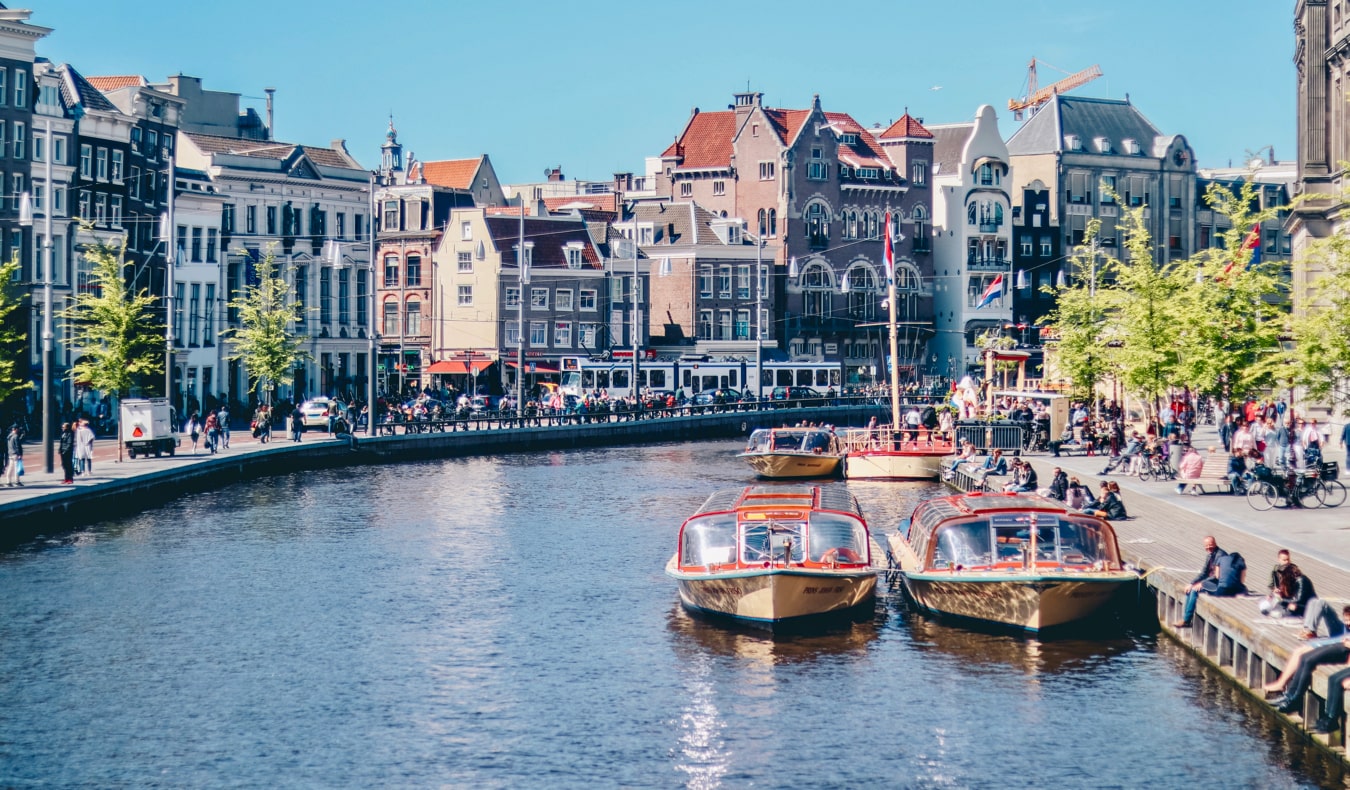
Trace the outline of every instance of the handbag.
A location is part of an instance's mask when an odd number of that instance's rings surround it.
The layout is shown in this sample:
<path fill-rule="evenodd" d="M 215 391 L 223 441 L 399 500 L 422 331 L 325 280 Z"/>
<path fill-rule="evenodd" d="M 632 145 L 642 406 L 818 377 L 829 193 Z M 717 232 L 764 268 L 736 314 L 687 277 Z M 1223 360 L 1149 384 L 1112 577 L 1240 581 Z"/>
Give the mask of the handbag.
<path fill-rule="evenodd" d="M 22 477 L 25 473 L 24 466 L 22 458 L 16 459 L 17 476 Z"/>

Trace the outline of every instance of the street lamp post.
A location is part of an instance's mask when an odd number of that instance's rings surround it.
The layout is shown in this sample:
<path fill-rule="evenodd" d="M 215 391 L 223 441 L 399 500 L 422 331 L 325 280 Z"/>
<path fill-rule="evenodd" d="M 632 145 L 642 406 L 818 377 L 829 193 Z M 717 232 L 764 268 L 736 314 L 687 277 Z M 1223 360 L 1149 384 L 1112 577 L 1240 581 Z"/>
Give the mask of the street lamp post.
<path fill-rule="evenodd" d="M 632 218 L 633 268 L 633 279 L 631 291 L 632 305 L 632 333 L 631 337 L 632 357 L 631 384 L 630 389 L 635 405 L 638 401 L 639 387 L 639 353 L 641 336 L 640 332 L 639 283 L 638 243 L 639 231 L 635 204 L 633 208 Z"/>
<path fill-rule="evenodd" d="M 762 259 L 763 239 L 765 228 L 761 219 L 756 238 L 756 383 L 755 400 L 757 410 L 763 394 L 762 370 L 763 352 L 763 291 L 767 280 L 764 276 Z"/>
<path fill-rule="evenodd" d="M 376 334 L 375 328 L 378 317 L 376 313 L 377 302 L 376 295 L 376 252 L 375 229 L 376 210 L 375 193 L 375 175 L 373 171 L 369 176 L 369 216 L 367 224 L 369 254 L 368 259 L 369 276 L 367 297 L 369 301 L 367 335 L 368 345 L 367 384 L 367 421 L 368 435 L 373 437 L 376 433 L 376 423 L 378 416 L 376 410 L 376 372 L 378 368 Z"/>
<path fill-rule="evenodd" d="M 44 196 L 41 208 L 44 212 L 44 238 L 42 246 L 43 268 L 43 299 L 41 337 L 41 362 L 43 370 L 40 395 L 42 412 L 41 427 L 43 442 L 45 472 L 50 473 L 54 471 L 54 430 L 56 424 L 53 391 L 53 372 L 54 368 L 53 291 L 52 202 L 54 201 L 52 167 L 52 135 L 50 119 L 44 119 L 45 136 L 44 141 L 45 176 Z M 33 227 L 33 205 L 32 196 L 25 192 L 20 197 L 20 212 L 19 225 L 26 227 Z"/>

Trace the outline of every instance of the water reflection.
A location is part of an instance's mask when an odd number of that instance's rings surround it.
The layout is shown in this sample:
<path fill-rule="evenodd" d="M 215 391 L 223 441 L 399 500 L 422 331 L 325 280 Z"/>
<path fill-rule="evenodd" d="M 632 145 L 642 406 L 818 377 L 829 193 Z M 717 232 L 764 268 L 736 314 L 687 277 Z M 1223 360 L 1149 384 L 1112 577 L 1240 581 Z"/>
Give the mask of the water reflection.
<path fill-rule="evenodd" d="M 787 633 L 771 633 L 765 630 L 737 624 L 731 620 L 690 613 L 676 600 L 666 619 L 677 657 L 683 659 L 705 654 L 719 657 L 739 659 L 746 666 L 761 664 L 766 666 L 808 663 L 826 658 L 861 657 L 879 634 L 878 615 L 884 619 L 886 612 L 865 612 L 852 620 L 837 620 Z"/>

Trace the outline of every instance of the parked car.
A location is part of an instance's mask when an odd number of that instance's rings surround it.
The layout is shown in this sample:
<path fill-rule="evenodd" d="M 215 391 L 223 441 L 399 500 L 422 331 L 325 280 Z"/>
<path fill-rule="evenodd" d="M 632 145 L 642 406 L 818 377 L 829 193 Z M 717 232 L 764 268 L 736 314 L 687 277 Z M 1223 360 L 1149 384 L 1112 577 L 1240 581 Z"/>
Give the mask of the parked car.
<path fill-rule="evenodd" d="M 771 391 L 770 400 L 777 402 L 795 402 L 819 400 L 825 397 L 818 391 L 808 387 L 791 386 L 793 387 L 776 387 Z"/>
<path fill-rule="evenodd" d="M 299 408 L 302 423 L 306 429 L 313 427 L 327 428 L 330 414 L 340 414 L 340 408 L 336 401 L 324 398 L 306 400 Z"/>
<path fill-rule="evenodd" d="M 687 398 L 682 405 L 689 406 L 705 406 L 734 404 L 741 401 L 741 393 L 736 390 L 728 388 L 721 389 L 709 390 L 697 393 Z"/>
<path fill-rule="evenodd" d="M 492 413 L 492 408 L 491 399 L 487 396 L 477 395 L 472 397 L 470 404 L 470 417 L 485 417 Z"/>

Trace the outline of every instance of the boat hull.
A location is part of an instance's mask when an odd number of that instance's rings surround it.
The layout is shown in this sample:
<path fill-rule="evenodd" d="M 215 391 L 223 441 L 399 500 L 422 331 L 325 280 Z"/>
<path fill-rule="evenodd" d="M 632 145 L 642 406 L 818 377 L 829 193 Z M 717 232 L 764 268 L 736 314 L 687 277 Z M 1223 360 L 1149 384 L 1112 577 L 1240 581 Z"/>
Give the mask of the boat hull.
<path fill-rule="evenodd" d="M 875 592 L 876 574 L 871 568 L 843 570 L 810 570 L 783 568 L 704 574 L 691 574 L 678 571 L 674 559 L 667 565 L 667 574 L 677 580 L 681 601 L 687 608 L 723 616 L 762 626 L 785 624 L 830 614 L 842 614 L 870 600 Z"/>
<path fill-rule="evenodd" d="M 744 458 L 759 477 L 771 479 L 798 479 L 837 476 L 841 465 L 840 456 L 809 453 L 742 453 L 740 457 Z"/>
<path fill-rule="evenodd" d="M 931 612 L 986 622 L 1031 631 L 1039 631 L 1087 620 L 1104 608 L 1121 586 L 1138 580 L 1135 575 L 1116 572 L 1073 574 L 1033 574 L 1017 575 L 980 572 L 945 574 L 926 574 L 902 572 L 906 591 L 919 606 Z"/>
<path fill-rule="evenodd" d="M 844 476 L 849 479 L 895 479 L 934 480 L 939 478 L 943 455 L 908 451 L 861 451 L 847 453 L 844 459 Z"/>

